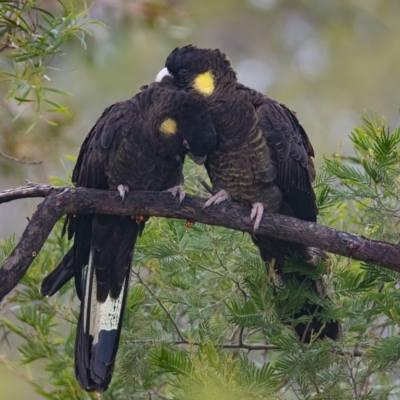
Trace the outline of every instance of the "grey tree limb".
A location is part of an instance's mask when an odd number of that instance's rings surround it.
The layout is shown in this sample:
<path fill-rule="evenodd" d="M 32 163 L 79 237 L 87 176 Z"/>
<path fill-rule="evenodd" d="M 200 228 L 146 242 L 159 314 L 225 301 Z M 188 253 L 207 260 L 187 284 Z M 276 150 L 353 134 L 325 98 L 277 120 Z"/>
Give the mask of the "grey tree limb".
<path fill-rule="evenodd" d="M 253 233 L 253 223 L 250 219 L 250 206 L 228 201 L 203 210 L 206 199 L 187 195 L 180 206 L 170 193 L 162 192 L 130 192 L 122 203 L 117 192 L 105 191 L 83 188 L 61 187 L 31 183 L 25 186 L 0 192 L 0 204 L 20 198 L 33 197 L 46 197 L 32 217 L 19 242 L 0 270 L 0 300 L 12 290 L 22 278 L 45 242 L 56 222 L 65 214 L 90 213 L 121 215 L 143 215 L 183 219 L 237 230 L 249 233 Z M 385 267 L 392 270 L 400 272 L 400 249 L 398 245 L 368 239 L 314 223 L 276 214 L 265 213 L 257 233 L 271 237 L 322 249 L 329 252 Z"/>

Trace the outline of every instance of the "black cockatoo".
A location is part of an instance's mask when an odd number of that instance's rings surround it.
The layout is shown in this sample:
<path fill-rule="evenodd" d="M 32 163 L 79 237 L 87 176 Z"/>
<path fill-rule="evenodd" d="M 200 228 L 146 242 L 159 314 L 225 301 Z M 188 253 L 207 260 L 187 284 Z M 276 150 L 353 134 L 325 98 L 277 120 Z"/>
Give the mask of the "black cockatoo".
<path fill-rule="evenodd" d="M 314 152 L 306 133 L 295 114 L 285 106 L 263 94 L 238 83 L 235 73 L 227 56 L 219 50 L 203 49 L 191 45 L 176 49 L 168 56 L 165 66 L 155 80 L 161 81 L 172 76 L 176 85 L 189 93 L 194 92 L 200 94 L 205 99 L 217 133 L 217 145 L 215 151 L 208 157 L 205 165 L 216 194 L 207 201 L 206 207 L 230 199 L 252 205 L 251 218 L 255 220 L 254 231 L 252 238 L 268 268 L 272 268 L 273 280 L 278 289 L 290 279 L 300 282 L 307 282 L 321 297 L 329 300 L 325 292 L 326 287 L 322 279 L 310 279 L 297 273 L 288 274 L 283 272 L 285 259 L 292 251 L 296 251 L 309 266 L 315 270 L 318 257 L 328 261 L 328 256 L 323 251 L 266 237 L 256 233 L 264 211 L 284 214 L 315 223 L 318 212 L 312 184 L 315 178 L 315 170 L 313 162 Z M 307 343 L 316 337 L 338 339 L 341 329 L 339 322 L 332 320 L 324 324 L 317 319 L 322 307 L 305 302 L 304 307 L 293 317 L 312 316 L 307 323 L 300 322 L 294 327 L 300 339 Z"/>
<path fill-rule="evenodd" d="M 188 152 L 199 158 L 211 153 L 216 143 L 216 134 L 203 99 L 197 95 L 175 90 L 170 80 L 162 83 L 154 83 L 130 99 L 116 103 L 107 108 L 91 130 L 82 145 L 72 177 L 73 183 L 80 187 L 119 191 L 122 198 L 130 191 L 148 190 L 153 191 L 170 191 L 182 200 L 184 193 L 180 186 L 183 181 L 182 169 L 185 156 Z M 42 282 L 41 291 L 43 295 L 51 295 L 75 275 L 75 285 L 81 304 L 75 344 L 75 369 L 77 378 L 82 388 L 88 391 L 104 392 L 108 388 L 112 375 L 120 336 L 125 305 L 129 287 L 131 265 L 136 238 L 145 224 L 134 216 L 130 217 L 85 214 L 67 216 L 68 236 L 75 239 L 73 246 L 56 269 Z M 84 279 L 84 268 L 87 264 L 87 271 Z"/>

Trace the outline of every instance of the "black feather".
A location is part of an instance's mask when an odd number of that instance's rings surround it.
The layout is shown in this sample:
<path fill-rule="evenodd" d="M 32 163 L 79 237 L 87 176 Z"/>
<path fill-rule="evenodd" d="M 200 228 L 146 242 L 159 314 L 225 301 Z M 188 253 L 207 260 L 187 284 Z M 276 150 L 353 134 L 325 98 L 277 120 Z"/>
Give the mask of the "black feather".
<path fill-rule="evenodd" d="M 42 282 L 40 288 L 40 292 L 42 296 L 51 296 L 54 294 L 66 283 L 74 276 L 74 247 L 67 252 L 62 261 Z"/>

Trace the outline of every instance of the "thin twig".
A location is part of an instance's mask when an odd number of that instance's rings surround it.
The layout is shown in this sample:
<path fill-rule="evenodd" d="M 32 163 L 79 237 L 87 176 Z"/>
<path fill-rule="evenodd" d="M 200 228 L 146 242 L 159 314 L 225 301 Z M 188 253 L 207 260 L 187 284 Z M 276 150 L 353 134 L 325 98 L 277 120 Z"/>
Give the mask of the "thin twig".
<path fill-rule="evenodd" d="M 201 176 L 198 176 L 196 177 L 197 179 L 204 188 L 212 195 L 214 194 L 214 193 L 212 189 L 208 184 Z"/>
<path fill-rule="evenodd" d="M 245 349 L 249 351 L 272 350 L 281 350 L 280 346 L 269 344 L 248 344 L 243 342 L 241 343 L 227 343 L 220 345 L 215 346 L 223 348 L 240 349 Z M 170 344 L 179 345 L 185 345 L 189 344 L 195 346 L 201 345 L 201 342 L 184 340 L 180 340 L 172 341 L 161 339 L 135 339 L 126 341 L 131 344 L 145 344 L 164 343 L 166 342 Z M 364 353 L 362 350 L 356 349 L 352 352 L 338 351 L 335 349 L 331 349 L 332 353 L 341 355 L 345 355 L 355 357 L 362 357 Z"/>
<path fill-rule="evenodd" d="M 239 345 L 243 346 L 243 339 L 244 327 L 241 327 L 239 335 Z"/>
<path fill-rule="evenodd" d="M 352 384 L 352 386 L 354 397 L 355 400 L 359 397 L 358 396 L 357 383 L 353 372 L 353 368 L 351 364 L 350 365 L 350 361 L 347 357 L 346 359 L 346 363 L 349 371 L 350 377 Z"/>
<path fill-rule="evenodd" d="M 228 349 L 245 349 L 249 351 L 270 350 L 280 350 L 280 347 L 275 345 L 261 344 L 255 344 L 253 345 L 244 343 L 240 344 L 225 343 L 227 344 L 217 345 L 215 346 Z M 150 343 L 148 344 L 165 342 L 176 345 L 181 345 L 185 344 L 186 345 L 199 346 L 203 343 L 195 341 L 189 341 L 185 339 L 177 341 L 168 341 L 160 339 L 139 339 L 137 340 L 130 340 L 126 342 L 131 343 Z"/>
<path fill-rule="evenodd" d="M 232 332 L 228 339 L 231 342 L 235 342 L 236 340 L 236 336 L 240 329 L 239 325 L 238 327 L 237 325 Z"/>
<path fill-rule="evenodd" d="M 312 343 L 312 331 L 310 332 L 309 331 L 310 326 L 314 319 L 319 308 L 317 307 L 309 318 L 309 320 L 306 326 L 300 342 L 300 345 L 303 351 L 305 351 L 304 350 L 303 346 L 308 333 L 310 333 L 310 338 L 310 343 Z M 317 332 L 319 333 L 315 336 L 318 337 L 320 332 Z M 323 325 L 320 330 L 321 332 L 323 328 Z"/>
<path fill-rule="evenodd" d="M 232 278 L 227 277 L 229 278 L 227 279 L 231 279 L 236 285 L 239 291 L 241 292 L 245 299 L 246 300 L 250 297 L 247 292 L 243 289 L 238 281 Z M 221 266 L 223 268 L 228 272 L 228 270 L 225 265 L 222 261 L 219 255 L 219 252 L 216 248 L 215 254 L 218 259 Z"/>
<path fill-rule="evenodd" d="M 260 329 L 262 328 L 257 328 L 255 329 L 254 329 L 249 332 L 248 331 L 247 337 L 252 335 L 262 330 Z"/>
<path fill-rule="evenodd" d="M 176 330 L 178 335 L 183 343 L 188 343 L 188 342 L 184 337 L 177 324 L 169 312 L 161 301 L 162 300 L 159 300 L 155 294 L 147 284 L 143 281 L 138 272 L 133 271 L 133 272 L 139 281 L 146 289 L 156 300 L 160 306 L 164 311 L 174 326 Z"/>
<path fill-rule="evenodd" d="M 220 272 L 216 270 L 213 270 L 198 263 L 194 264 L 198 267 L 208 271 L 224 278 L 230 280 L 237 286 L 238 290 L 242 293 L 246 300 L 247 299 L 249 298 L 249 296 L 245 291 L 240 285 L 238 281 L 231 277 L 227 275 L 225 275 Z M 186 255 L 182 253 L 182 254 L 188 261 L 192 261 L 194 260 L 190 260 Z"/>
<path fill-rule="evenodd" d="M 21 163 L 26 164 L 32 164 L 34 165 L 41 164 L 44 162 L 42 161 L 25 161 L 25 159 L 24 158 L 20 159 L 10 156 L 1 151 L 0 152 L 0 156 L 9 160 L 10 160 Z"/>

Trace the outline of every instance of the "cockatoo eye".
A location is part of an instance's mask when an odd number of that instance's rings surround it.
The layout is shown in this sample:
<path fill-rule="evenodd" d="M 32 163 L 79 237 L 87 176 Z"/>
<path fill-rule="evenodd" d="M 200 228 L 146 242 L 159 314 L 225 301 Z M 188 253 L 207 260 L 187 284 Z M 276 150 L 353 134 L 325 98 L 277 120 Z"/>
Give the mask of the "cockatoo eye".
<path fill-rule="evenodd" d="M 185 140 L 183 140 L 183 143 L 184 147 L 187 147 L 185 148 L 190 149 L 188 142 Z"/>

